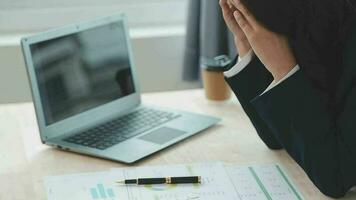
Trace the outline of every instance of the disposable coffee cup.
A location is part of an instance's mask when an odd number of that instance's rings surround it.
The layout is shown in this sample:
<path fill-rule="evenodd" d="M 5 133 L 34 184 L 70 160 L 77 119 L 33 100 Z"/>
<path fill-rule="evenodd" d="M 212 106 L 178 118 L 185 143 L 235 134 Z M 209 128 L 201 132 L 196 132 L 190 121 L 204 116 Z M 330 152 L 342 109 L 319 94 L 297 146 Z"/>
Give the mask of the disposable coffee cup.
<path fill-rule="evenodd" d="M 210 59 L 206 59 L 206 58 L 201 60 L 201 66 L 203 82 L 206 98 L 213 101 L 222 101 L 230 99 L 231 95 L 231 91 L 230 88 L 226 82 L 224 76 L 223 72 L 226 71 L 228 66 L 230 65 L 231 61 L 227 56 L 223 55 Z"/>

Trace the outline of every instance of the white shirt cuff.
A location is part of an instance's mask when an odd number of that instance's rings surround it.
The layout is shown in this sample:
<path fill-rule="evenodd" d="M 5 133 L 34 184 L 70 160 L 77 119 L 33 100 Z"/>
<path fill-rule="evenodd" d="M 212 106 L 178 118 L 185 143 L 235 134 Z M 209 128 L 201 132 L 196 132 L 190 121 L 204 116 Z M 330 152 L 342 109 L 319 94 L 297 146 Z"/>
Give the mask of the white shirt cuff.
<path fill-rule="evenodd" d="M 298 71 L 299 71 L 300 68 L 299 65 L 296 65 L 287 75 L 277 82 L 273 81 L 267 88 L 260 96 L 264 94 L 281 83 L 290 77 Z"/>
<path fill-rule="evenodd" d="M 243 57 L 242 58 L 238 57 L 238 61 L 235 66 L 234 66 L 229 70 L 225 72 L 224 73 L 225 77 L 229 78 L 234 76 L 236 75 L 244 69 L 251 61 L 253 59 L 254 53 L 251 48 L 251 50 Z"/>

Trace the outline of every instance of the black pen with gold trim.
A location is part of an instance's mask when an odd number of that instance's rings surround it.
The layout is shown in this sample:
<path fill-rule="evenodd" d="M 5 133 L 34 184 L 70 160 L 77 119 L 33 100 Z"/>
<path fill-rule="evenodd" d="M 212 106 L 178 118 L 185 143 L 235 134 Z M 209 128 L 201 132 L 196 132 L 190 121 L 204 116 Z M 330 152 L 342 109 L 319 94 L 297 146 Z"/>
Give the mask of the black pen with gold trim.
<path fill-rule="evenodd" d="M 162 184 L 200 184 L 201 182 L 201 176 L 188 176 L 184 177 L 175 177 L 155 178 L 147 178 L 129 179 L 125 180 L 116 182 L 117 183 L 127 185 L 134 184 L 139 185 L 143 185 Z"/>

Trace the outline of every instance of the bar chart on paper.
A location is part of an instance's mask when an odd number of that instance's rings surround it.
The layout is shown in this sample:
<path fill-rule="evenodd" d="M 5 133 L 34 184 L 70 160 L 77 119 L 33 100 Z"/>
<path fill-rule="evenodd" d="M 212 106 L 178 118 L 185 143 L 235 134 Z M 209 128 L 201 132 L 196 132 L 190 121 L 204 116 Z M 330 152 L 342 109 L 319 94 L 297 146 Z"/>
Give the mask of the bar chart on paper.
<path fill-rule="evenodd" d="M 115 199 L 115 196 L 113 188 L 110 188 L 106 189 L 104 185 L 100 183 L 101 184 L 97 184 L 97 186 L 93 188 L 90 188 L 90 192 L 92 199 L 96 200 L 97 199 Z"/>
<path fill-rule="evenodd" d="M 120 196 L 124 194 L 124 192 L 117 189 L 114 183 L 115 180 L 123 178 L 121 177 L 114 177 L 108 172 L 99 172 L 97 173 L 83 174 L 71 175 L 55 177 L 50 177 L 46 178 L 45 183 L 48 187 L 47 188 L 47 193 L 48 199 L 53 200 L 64 200 L 62 199 L 71 200 L 79 200 L 83 199 L 88 200 L 121 200 Z"/>

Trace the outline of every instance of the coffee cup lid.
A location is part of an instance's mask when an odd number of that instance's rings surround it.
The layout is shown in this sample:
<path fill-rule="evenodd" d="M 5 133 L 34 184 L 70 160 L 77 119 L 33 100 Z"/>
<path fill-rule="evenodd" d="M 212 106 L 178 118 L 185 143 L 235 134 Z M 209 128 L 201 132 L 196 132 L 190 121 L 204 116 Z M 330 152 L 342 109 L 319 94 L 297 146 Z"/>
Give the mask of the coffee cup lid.
<path fill-rule="evenodd" d="M 225 55 L 221 55 L 213 58 L 201 58 L 201 68 L 210 71 L 215 71 L 219 72 L 226 71 L 230 64 L 231 64 L 231 59 L 227 56 Z"/>

